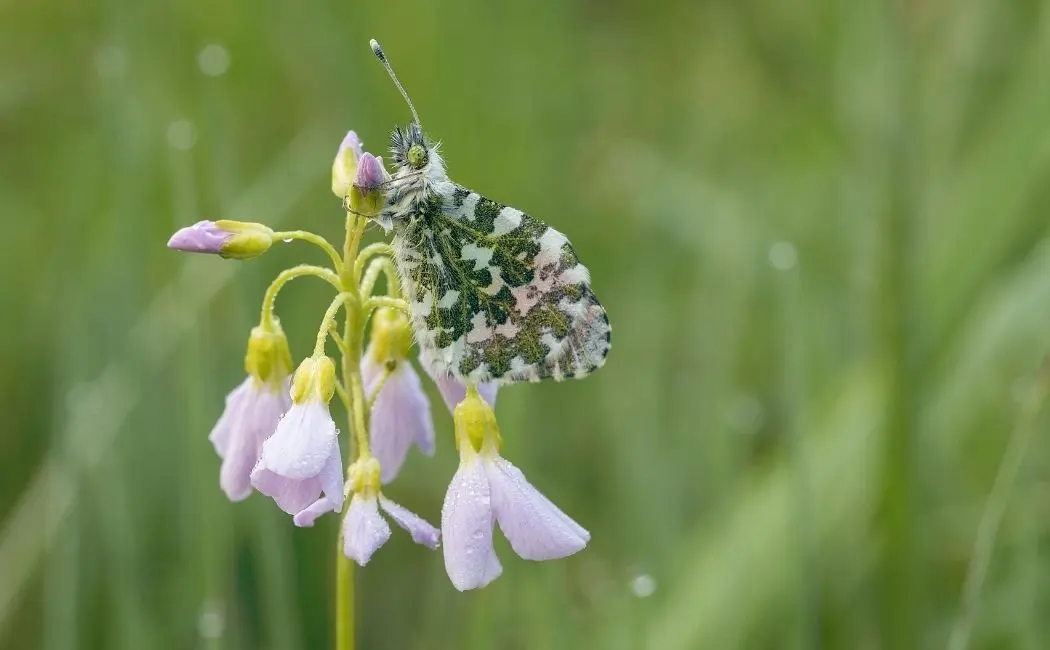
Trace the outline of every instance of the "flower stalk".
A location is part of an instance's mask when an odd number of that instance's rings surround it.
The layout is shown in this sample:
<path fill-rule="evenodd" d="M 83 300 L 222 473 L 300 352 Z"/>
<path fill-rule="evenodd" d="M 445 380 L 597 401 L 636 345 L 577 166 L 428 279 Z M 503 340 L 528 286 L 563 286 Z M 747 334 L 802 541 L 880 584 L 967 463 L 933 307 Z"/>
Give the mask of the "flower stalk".
<path fill-rule="evenodd" d="M 360 302 L 359 286 L 354 264 L 364 224 L 360 224 L 361 219 L 348 212 L 343 261 L 340 271 L 341 289 L 353 298 L 345 302 L 347 314 L 344 327 L 342 357 L 342 382 L 348 393 L 350 407 L 347 414 L 349 429 L 355 433 L 358 444 L 348 444 L 347 466 L 355 460 L 355 452 L 360 453 L 363 448 L 367 453 L 367 437 L 364 432 L 364 412 L 365 405 L 360 387 L 360 337 L 353 324 L 358 323 L 357 330 L 363 331 L 363 325 L 360 321 Z M 336 540 L 336 602 L 335 606 L 336 626 L 336 650 L 355 650 L 355 615 L 354 562 L 343 552 L 344 544 L 342 526 Z M 364 448 L 359 444 L 362 439 L 366 440 Z"/>

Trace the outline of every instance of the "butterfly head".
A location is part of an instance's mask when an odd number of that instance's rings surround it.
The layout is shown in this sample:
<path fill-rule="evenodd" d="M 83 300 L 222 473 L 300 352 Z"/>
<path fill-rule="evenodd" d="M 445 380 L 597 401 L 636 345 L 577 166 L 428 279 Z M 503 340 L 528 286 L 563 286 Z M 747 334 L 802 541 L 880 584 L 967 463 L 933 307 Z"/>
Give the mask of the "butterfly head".
<path fill-rule="evenodd" d="M 433 147 L 428 144 L 420 126 L 416 123 L 411 123 L 407 128 L 396 127 L 391 136 L 391 151 L 393 158 L 399 169 L 407 169 L 408 171 L 419 172 L 425 169 L 430 162 L 432 157 Z"/>

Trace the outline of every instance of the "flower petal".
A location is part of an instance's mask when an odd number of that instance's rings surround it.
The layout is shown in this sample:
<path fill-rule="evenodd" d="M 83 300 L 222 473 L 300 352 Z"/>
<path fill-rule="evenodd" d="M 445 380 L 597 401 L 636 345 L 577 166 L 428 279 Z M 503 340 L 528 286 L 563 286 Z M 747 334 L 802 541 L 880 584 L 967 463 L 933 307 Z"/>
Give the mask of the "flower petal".
<path fill-rule="evenodd" d="M 508 461 L 497 455 L 491 459 L 486 459 L 483 463 L 491 488 L 493 511 L 501 529 L 518 555 L 528 560 L 546 560 L 566 557 L 584 548 L 591 537 L 589 533 L 551 502 L 530 484 L 521 471 Z"/>
<path fill-rule="evenodd" d="M 322 491 L 320 481 L 316 478 L 301 480 L 283 477 L 263 467 L 261 460 L 252 472 L 250 477 L 251 485 L 261 493 L 273 498 L 279 507 L 288 514 L 297 515 L 318 499 Z"/>
<path fill-rule="evenodd" d="M 378 187 L 390 178 L 384 167 L 381 159 L 368 152 L 364 152 L 359 159 L 354 181 L 354 185 L 362 189 L 370 189 Z"/>
<path fill-rule="evenodd" d="M 246 402 L 250 401 L 254 383 L 254 379 L 249 376 L 227 395 L 223 412 L 210 433 L 209 438 L 220 458 L 225 458 L 234 429 L 243 416 Z"/>
<path fill-rule="evenodd" d="M 342 509 L 344 498 L 342 472 L 342 461 L 338 452 L 331 455 L 316 480 L 322 491 L 322 496 L 304 509 L 298 512 L 294 513 L 293 522 L 296 526 L 307 527 L 312 526 L 316 518 L 328 512 L 338 512 Z"/>
<path fill-rule="evenodd" d="M 489 487 L 484 468 L 477 456 L 462 462 L 451 482 L 444 501 L 441 524 L 444 558 L 447 572 L 452 583 L 460 591 L 483 587 L 497 577 L 502 571 L 492 545 L 493 521 Z"/>
<path fill-rule="evenodd" d="M 341 510 L 344 502 L 344 480 L 341 455 L 337 445 L 333 453 L 326 462 L 318 476 L 322 490 L 333 506 L 333 510 L 337 512 Z"/>
<path fill-rule="evenodd" d="M 384 511 L 401 527 L 411 534 L 413 541 L 435 550 L 439 546 L 440 531 L 419 516 L 400 505 L 380 494 L 379 502 Z"/>
<path fill-rule="evenodd" d="M 356 173 L 358 161 L 362 155 L 362 144 L 355 131 L 349 131 L 341 142 L 333 163 L 332 172 L 332 189 L 335 195 L 340 198 L 345 197 Z"/>
<path fill-rule="evenodd" d="M 249 391 L 237 404 L 238 410 L 234 411 L 226 450 L 220 470 L 220 485 L 231 501 L 240 501 L 251 494 L 250 475 L 261 454 L 262 447 L 266 439 L 272 435 L 283 413 L 291 406 L 287 391 L 258 383 L 249 377 L 248 383 Z"/>
<path fill-rule="evenodd" d="M 426 455 L 432 455 L 434 450 L 434 431 L 429 401 L 423 390 L 418 376 L 408 361 L 404 360 L 398 364 L 380 390 L 372 410 L 370 434 L 373 454 L 380 460 L 382 483 L 388 483 L 396 477 L 406 457 L 409 448 L 414 441 Z"/>
<path fill-rule="evenodd" d="M 261 460 L 263 467 L 279 475 L 293 479 L 304 479 L 313 477 L 320 473 L 333 451 L 338 454 L 337 431 L 326 404 L 318 402 L 293 405 L 276 427 L 276 431 L 263 445 Z"/>
<path fill-rule="evenodd" d="M 356 494 L 352 497 L 348 511 L 343 522 L 343 548 L 345 555 L 362 566 L 366 565 L 375 551 L 389 539 L 391 531 L 389 526 L 379 513 L 377 502 L 374 498 L 367 499 Z"/>
<path fill-rule="evenodd" d="M 214 254 L 220 254 L 224 246 L 235 234 L 218 226 L 215 222 L 205 220 L 179 230 L 171 236 L 167 244 L 169 248 L 181 251 Z"/>

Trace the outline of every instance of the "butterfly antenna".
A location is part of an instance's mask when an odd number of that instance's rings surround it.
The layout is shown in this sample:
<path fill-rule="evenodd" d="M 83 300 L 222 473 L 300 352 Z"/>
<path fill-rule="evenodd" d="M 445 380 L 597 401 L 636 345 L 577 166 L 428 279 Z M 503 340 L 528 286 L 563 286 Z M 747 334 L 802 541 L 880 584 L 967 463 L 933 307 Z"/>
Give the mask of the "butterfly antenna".
<path fill-rule="evenodd" d="M 377 40 L 371 38 L 370 46 L 374 54 L 383 65 L 394 83 L 406 101 L 415 121 L 416 125 L 421 128 L 421 124 L 417 113 L 410 98 L 394 72 L 391 65 Z"/>

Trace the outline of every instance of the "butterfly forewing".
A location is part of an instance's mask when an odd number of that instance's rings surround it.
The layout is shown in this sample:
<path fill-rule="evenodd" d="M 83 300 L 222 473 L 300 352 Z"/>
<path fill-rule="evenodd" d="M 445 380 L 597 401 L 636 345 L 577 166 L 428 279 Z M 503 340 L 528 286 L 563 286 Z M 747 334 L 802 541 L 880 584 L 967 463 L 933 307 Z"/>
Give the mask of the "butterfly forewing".
<path fill-rule="evenodd" d="M 448 183 L 417 204 L 410 217 L 395 228 L 395 244 L 403 288 L 411 304 L 414 325 L 423 356 L 435 372 L 477 381 L 499 380 L 507 382 L 584 376 L 602 365 L 610 345 L 611 332 L 606 314 L 590 287 L 589 274 L 564 235 L 519 210 L 498 203 L 460 186 Z"/>

